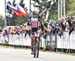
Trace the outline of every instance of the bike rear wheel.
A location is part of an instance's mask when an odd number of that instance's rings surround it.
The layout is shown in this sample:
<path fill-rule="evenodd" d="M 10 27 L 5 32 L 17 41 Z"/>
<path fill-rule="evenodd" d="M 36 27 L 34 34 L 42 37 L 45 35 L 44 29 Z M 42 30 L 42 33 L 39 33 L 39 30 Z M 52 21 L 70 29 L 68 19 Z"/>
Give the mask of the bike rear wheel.
<path fill-rule="evenodd" d="M 34 58 L 38 58 L 39 56 L 39 43 L 36 41 L 35 40 L 34 47 Z"/>

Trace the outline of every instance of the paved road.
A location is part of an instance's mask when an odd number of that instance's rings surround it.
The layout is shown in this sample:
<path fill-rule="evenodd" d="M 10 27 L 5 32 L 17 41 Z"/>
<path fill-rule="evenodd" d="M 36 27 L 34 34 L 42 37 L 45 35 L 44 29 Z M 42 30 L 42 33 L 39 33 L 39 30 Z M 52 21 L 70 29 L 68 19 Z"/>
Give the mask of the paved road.
<path fill-rule="evenodd" d="M 53 53 L 47 52 L 40 51 L 40 57 L 38 58 L 33 58 L 33 56 L 29 53 L 31 53 L 30 49 L 20 49 L 8 48 L 0 47 L 0 61 L 75 61 L 75 56 L 72 56 L 58 53 L 55 53 L 51 52 Z"/>

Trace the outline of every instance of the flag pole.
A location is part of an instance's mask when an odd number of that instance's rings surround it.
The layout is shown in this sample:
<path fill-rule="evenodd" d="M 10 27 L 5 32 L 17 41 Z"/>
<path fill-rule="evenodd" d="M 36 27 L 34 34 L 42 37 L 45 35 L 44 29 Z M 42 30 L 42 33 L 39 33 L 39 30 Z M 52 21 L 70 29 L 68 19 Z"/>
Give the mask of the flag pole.
<path fill-rule="evenodd" d="M 29 4 L 30 8 L 30 22 L 31 20 L 31 0 L 30 1 L 30 6 Z"/>
<path fill-rule="evenodd" d="M 4 26 L 7 26 L 6 14 L 6 0 L 5 0 L 4 5 L 5 3 L 5 17 Z"/>

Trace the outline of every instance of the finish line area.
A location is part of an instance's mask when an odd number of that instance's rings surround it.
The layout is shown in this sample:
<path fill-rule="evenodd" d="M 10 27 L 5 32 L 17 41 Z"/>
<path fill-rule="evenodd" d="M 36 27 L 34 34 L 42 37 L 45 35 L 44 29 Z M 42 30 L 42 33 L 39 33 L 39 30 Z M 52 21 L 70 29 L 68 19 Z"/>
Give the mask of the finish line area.
<path fill-rule="evenodd" d="M 39 58 L 33 58 L 33 56 L 31 54 L 31 50 L 29 49 L 18 49 L 10 48 L 0 47 L 0 60 L 3 61 L 14 61 L 12 60 L 17 61 L 75 61 L 75 56 L 63 54 L 61 53 L 47 52 L 40 51 L 40 53 Z"/>

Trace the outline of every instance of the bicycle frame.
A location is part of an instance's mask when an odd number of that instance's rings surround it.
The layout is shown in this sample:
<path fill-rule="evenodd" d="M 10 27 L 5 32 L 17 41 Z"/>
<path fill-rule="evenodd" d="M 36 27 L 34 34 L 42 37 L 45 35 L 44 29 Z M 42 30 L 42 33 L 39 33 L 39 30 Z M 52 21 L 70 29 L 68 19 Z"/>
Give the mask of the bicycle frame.
<path fill-rule="evenodd" d="M 38 58 L 39 54 L 39 34 L 38 33 L 34 33 L 34 47 L 33 45 L 34 53 L 34 58 Z"/>

